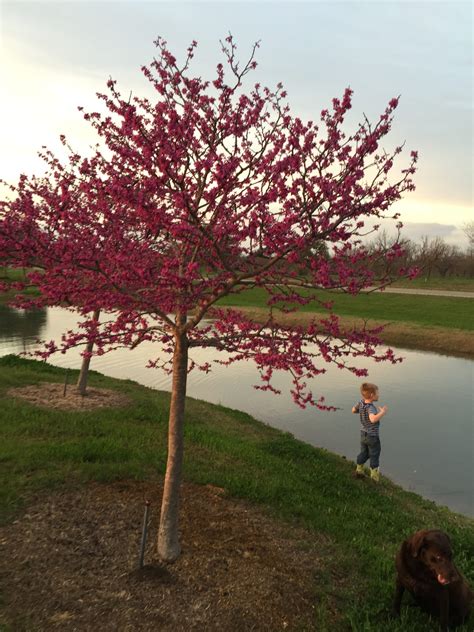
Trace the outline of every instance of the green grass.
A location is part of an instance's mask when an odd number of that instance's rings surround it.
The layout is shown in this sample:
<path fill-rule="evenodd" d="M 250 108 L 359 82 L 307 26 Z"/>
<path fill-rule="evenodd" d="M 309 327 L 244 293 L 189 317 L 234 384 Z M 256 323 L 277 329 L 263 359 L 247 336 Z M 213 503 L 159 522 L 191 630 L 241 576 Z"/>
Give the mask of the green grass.
<path fill-rule="evenodd" d="M 427 289 L 453 291 L 469 291 L 474 292 L 474 278 L 455 276 L 449 276 L 443 277 L 433 274 L 428 278 L 422 274 L 418 278 L 412 279 L 403 279 L 397 280 L 393 283 L 393 287 L 397 287 L 417 289 Z M 26 268 L 12 268 L 5 266 L 0 266 L 0 279 L 12 281 L 22 281 L 26 279 L 26 272 L 30 269 Z"/>
<path fill-rule="evenodd" d="M 0 266 L 0 283 L 24 282 L 27 280 L 26 276 L 27 268 L 11 268 L 4 266 Z M 0 293 L 0 304 L 9 303 L 15 294 L 15 290 L 8 290 Z M 23 293 L 27 295 L 34 296 L 38 294 L 38 291 L 36 287 L 28 287 Z"/>
<path fill-rule="evenodd" d="M 314 448 L 284 433 L 260 423 L 244 413 L 189 398 L 186 411 L 187 420 L 184 476 L 187 481 L 224 487 L 230 495 L 243 498 L 266 507 L 278 517 L 326 535 L 331 554 L 325 572 L 346 578 L 343 586 L 319 575 L 315 568 L 315 583 L 321 600 L 318 612 L 320 619 L 318 630 L 349 629 L 363 632 L 427 631 L 432 629 L 425 616 L 412 608 L 405 609 L 401 622 L 390 621 L 387 616 L 394 584 L 394 555 L 402 539 L 419 528 L 442 528 L 451 534 L 459 567 L 474 584 L 474 522 L 403 490 L 386 479 L 379 486 L 351 478 L 353 464 L 327 451 Z M 119 409 L 72 412 L 45 410 L 6 396 L 8 387 L 48 381 L 62 382 L 64 370 L 41 363 L 9 356 L 0 359 L 0 500 L 4 520 L 13 520 L 33 492 L 64 486 L 78 486 L 89 480 L 108 481 L 120 479 L 159 480 L 164 471 L 166 450 L 166 422 L 169 405 L 169 394 L 148 389 L 130 381 L 115 380 L 92 372 L 91 385 L 117 389 L 130 397 L 132 405 Z M 330 611 L 325 608 L 324 590 L 328 600 L 336 601 L 344 621 L 340 628 L 334 628 Z"/>
<path fill-rule="evenodd" d="M 440 290 L 451 291 L 465 291 L 474 292 L 474 278 L 464 277 L 456 277 L 448 276 L 446 277 L 432 276 L 428 279 L 422 275 L 414 280 L 404 279 L 394 282 L 393 287 L 400 287 L 414 289 Z"/>
<path fill-rule="evenodd" d="M 11 282 L 18 281 L 26 281 L 26 268 L 11 268 L 4 266 L 0 266 L 0 281 L 7 281 Z"/>
<path fill-rule="evenodd" d="M 391 321 L 405 322 L 419 325 L 472 330 L 474 325 L 474 300 L 470 298 L 407 295 L 403 294 L 381 293 L 360 294 L 355 296 L 339 292 L 319 291 L 318 295 L 322 301 L 333 301 L 335 313 L 342 316 L 349 316 Z M 252 288 L 239 295 L 229 296 L 219 302 L 221 306 L 262 307 L 266 306 L 267 294 L 265 290 L 258 288 Z M 312 304 L 298 308 L 300 312 L 328 312 L 317 304 Z"/>

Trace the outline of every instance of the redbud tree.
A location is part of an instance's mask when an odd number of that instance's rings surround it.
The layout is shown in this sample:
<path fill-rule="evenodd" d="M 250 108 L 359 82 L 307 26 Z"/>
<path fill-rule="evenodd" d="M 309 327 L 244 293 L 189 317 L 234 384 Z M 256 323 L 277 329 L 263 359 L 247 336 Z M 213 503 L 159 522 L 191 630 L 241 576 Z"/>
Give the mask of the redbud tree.
<path fill-rule="evenodd" d="M 102 111 L 82 113 L 99 137 L 87 158 L 79 155 L 62 136 L 66 158 L 60 159 L 47 149 L 41 152 L 47 166 L 43 177 L 22 176 L 1 205 L 0 250 L 3 264 L 30 268 L 28 283 L 37 286 L 38 297 L 24 294 L 25 285 L 17 284 L 16 306 L 65 305 L 78 312 L 78 327 L 64 334 L 61 342 L 49 342 L 41 352 L 43 357 L 79 345 L 99 355 L 119 347 L 133 348 L 145 340 L 155 343 L 158 350 L 149 365 L 167 367 L 172 377 L 167 460 L 157 549 L 161 559 L 174 560 L 179 554 L 178 507 L 183 455 L 183 433 L 187 376 L 191 369 L 211 370 L 211 363 L 201 364 L 192 355 L 196 347 L 215 349 L 215 363 L 228 364 L 240 360 L 253 360 L 261 376 L 260 388 L 277 392 L 272 385 L 273 371 L 288 371 L 292 377 L 292 394 L 296 404 L 330 408 L 310 390 L 307 382 L 333 365 L 363 376 L 367 371 L 353 367 L 354 359 L 362 356 L 396 362 L 392 350 L 378 351 L 378 331 L 363 327 L 343 330 L 328 304 L 319 297 L 321 288 L 342 290 L 355 295 L 366 287 L 389 282 L 386 272 L 376 278 L 374 260 L 391 261 L 402 253 L 398 242 L 378 251 L 365 249 L 361 236 L 383 217 L 397 217 L 389 207 L 411 189 L 417 154 L 413 151 L 404 169 L 393 175 L 401 146 L 387 152 L 380 143 L 389 132 L 398 100 L 394 97 L 374 124 L 364 117 L 351 134 L 342 130 L 351 104 L 350 88 L 312 123 L 292 115 L 281 83 L 273 90 L 257 84 L 244 91 L 244 82 L 255 67 L 255 45 L 247 63 L 239 65 L 232 36 L 222 44 L 223 58 L 211 82 L 191 75 L 190 68 L 197 43 L 193 42 L 180 65 L 161 38 L 156 41 L 157 58 L 142 71 L 153 87 L 153 99 L 120 95 L 116 82 L 110 78 L 106 94 L 99 94 Z M 257 322 L 238 309 L 224 308 L 218 301 L 260 287 L 266 294 L 266 315 Z M 279 322 L 278 314 L 311 304 L 326 307 L 328 313 L 295 327 Z M 100 321 L 92 315 L 101 309 Z"/>

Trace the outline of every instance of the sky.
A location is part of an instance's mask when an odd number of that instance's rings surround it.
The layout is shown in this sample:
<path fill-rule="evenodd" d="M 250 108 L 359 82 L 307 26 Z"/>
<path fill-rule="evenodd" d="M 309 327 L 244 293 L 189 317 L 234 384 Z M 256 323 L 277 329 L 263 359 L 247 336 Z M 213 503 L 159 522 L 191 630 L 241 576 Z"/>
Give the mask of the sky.
<path fill-rule="evenodd" d="M 417 149 L 420 157 L 415 190 L 398 203 L 406 237 L 441 236 L 449 243 L 463 247 L 468 245 L 461 225 L 473 219 L 473 6 L 471 2 L 405 1 L 297 1 L 259 0 L 206 2 L 116 1 L 89 2 L 78 0 L 31 2 L 1 0 L 0 5 L 0 177 L 14 183 L 20 173 L 42 173 L 42 164 L 35 154 L 44 145 L 57 150 L 59 134 L 65 134 L 76 149 L 84 150 L 96 139 L 76 108 L 97 109 L 96 91 L 103 92 L 109 75 L 117 80 L 122 94 L 149 95 L 149 86 L 139 68 L 152 60 L 155 53 L 153 42 L 160 35 L 180 60 L 193 39 L 199 43 L 192 68 L 196 75 L 213 79 L 216 64 L 222 60 L 219 41 L 232 32 L 242 60 L 246 59 L 254 42 L 261 41 L 257 55 L 258 67 L 248 87 L 256 81 L 271 87 L 281 81 L 287 90 L 292 113 L 311 121 L 349 86 L 355 91 L 347 131 L 366 115 L 374 121 L 392 97 L 401 95 L 392 131 L 383 144 L 388 150 L 405 141 L 407 163 L 410 150 Z"/>

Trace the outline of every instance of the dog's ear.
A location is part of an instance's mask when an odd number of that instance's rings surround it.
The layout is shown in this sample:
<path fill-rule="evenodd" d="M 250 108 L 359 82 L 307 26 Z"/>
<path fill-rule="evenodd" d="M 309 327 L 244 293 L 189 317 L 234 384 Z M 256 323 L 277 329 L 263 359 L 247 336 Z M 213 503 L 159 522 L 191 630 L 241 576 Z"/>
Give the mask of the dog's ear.
<path fill-rule="evenodd" d="M 434 532 L 443 551 L 447 553 L 452 554 L 452 546 L 451 541 L 447 533 L 438 530 Z"/>
<path fill-rule="evenodd" d="M 425 543 L 425 539 L 428 532 L 428 530 L 420 530 L 414 534 L 409 538 L 407 542 L 412 556 L 417 558 L 422 548 Z"/>
<path fill-rule="evenodd" d="M 447 533 L 443 532 L 441 532 L 443 537 L 445 541 L 448 546 L 449 550 L 453 549 L 452 548 L 451 540 L 450 539 Z"/>

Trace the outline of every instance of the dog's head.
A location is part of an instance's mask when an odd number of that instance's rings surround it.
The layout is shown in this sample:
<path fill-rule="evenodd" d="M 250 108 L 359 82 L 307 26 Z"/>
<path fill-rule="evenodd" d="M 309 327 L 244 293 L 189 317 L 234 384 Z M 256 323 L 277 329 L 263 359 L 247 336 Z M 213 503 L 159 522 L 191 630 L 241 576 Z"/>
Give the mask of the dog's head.
<path fill-rule="evenodd" d="M 443 585 L 449 584 L 459 579 L 459 574 L 452 560 L 452 550 L 450 540 L 446 533 L 438 530 L 422 530 L 415 533 L 407 542 L 411 555 L 419 560 L 425 567 L 429 569 L 438 582 Z"/>

